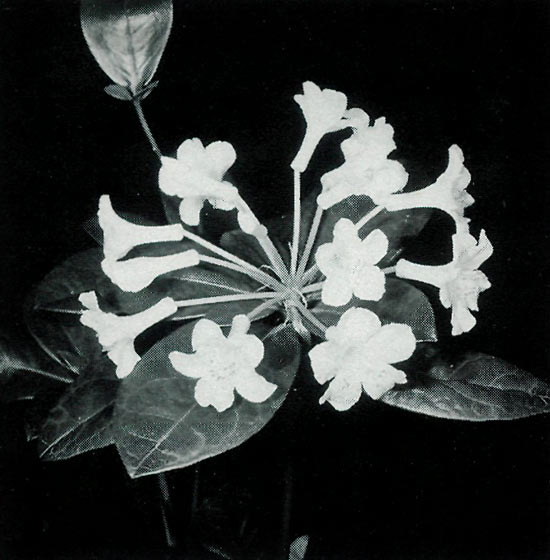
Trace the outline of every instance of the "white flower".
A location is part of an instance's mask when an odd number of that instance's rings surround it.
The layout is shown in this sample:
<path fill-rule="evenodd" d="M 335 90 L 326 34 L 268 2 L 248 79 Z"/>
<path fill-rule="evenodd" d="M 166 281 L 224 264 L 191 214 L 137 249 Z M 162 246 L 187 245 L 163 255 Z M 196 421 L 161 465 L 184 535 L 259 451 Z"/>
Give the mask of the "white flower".
<path fill-rule="evenodd" d="M 386 122 L 384 117 L 377 119 L 373 126 L 369 126 L 369 117 L 363 110 L 356 109 L 348 111 L 348 121 L 354 129 L 353 134 L 347 139 L 342 142 L 341 147 L 346 161 L 339 167 L 325 174 L 321 178 L 323 190 L 316 201 L 324 210 L 352 195 L 363 195 L 368 196 L 378 205 L 385 205 L 387 199 L 394 193 L 402 189 L 408 181 L 408 174 L 399 162 L 386 158 L 396 147 L 393 137 L 393 128 Z"/>
<path fill-rule="evenodd" d="M 177 306 L 171 298 L 164 298 L 152 307 L 134 315 L 126 316 L 118 316 L 112 313 L 103 312 L 99 307 L 97 297 L 93 291 L 80 294 L 79 299 L 86 309 L 82 313 L 80 319 L 81 323 L 91 328 L 96 332 L 100 344 L 109 357 L 116 365 L 116 374 L 118 378 L 123 378 L 130 374 L 140 359 L 134 348 L 134 341 L 136 337 L 150 327 L 173 314 L 177 311 Z"/>
<path fill-rule="evenodd" d="M 103 231 L 104 243 L 104 256 L 110 260 L 117 260 L 123 258 L 130 250 L 139 245 L 158 242 L 177 241 L 182 240 L 184 232 L 183 227 L 179 224 L 160 226 L 142 226 L 131 223 L 117 215 L 112 206 L 109 195 L 102 195 L 99 200 L 99 208 L 98 212 L 99 224 Z"/>
<path fill-rule="evenodd" d="M 199 320 L 193 329 L 192 342 L 194 353 L 190 354 L 174 351 L 168 355 L 173 367 L 179 372 L 186 376 L 198 379 L 195 389 L 195 399 L 200 406 L 205 407 L 212 405 L 219 413 L 231 407 L 234 401 L 235 390 L 246 400 L 256 403 L 263 402 L 271 396 L 277 387 L 256 372 L 256 368 L 263 359 L 264 347 L 259 338 L 247 333 L 251 323 L 245 315 L 238 315 L 233 318 L 232 327 L 227 339 L 216 322 L 206 319 Z"/>
<path fill-rule="evenodd" d="M 337 325 L 328 328 L 326 332 L 327 341 L 319 344 L 309 352 L 315 379 L 322 384 L 332 380 L 326 392 L 320 399 L 320 403 L 327 401 L 337 410 L 347 410 L 360 399 L 362 388 L 372 399 L 378 399 L 395 385 L 406 382 L 406 374 L 390 365 L 408 359 L 414 351 L 416 342 L 410 326 L 401 324 L 390 324 L 382 326 L 378 317 L 370 310 L 358 308 L 351 308 L 342 315 Z"/>
<path fill-rule="evenodd" d="M 352 124 L 343 120 L 347 104 L 347 98 L 343 93 L 329 89 L 321 89 L 311 81 L 303 83 L 303 94 L 294 95 L 294 98 L 302 110 L 306 123 L 306 132 L 300 150 L 291 164 L 291 168 L 299 172 L 305 171 L 312 155 L 322 137 L 327 133 L 339 130 Z"/>
<path fill-rule="evenodd" d="M 385 234 L 380 230 L 374 230 L 362 241 L 359 236 L 355 225 L 349 219 L 339 219 L 334 228 L 332 242 L 321 245 L 317 250 L 315 258 L 320 270 L 326 277 L 322 289 L 322 300 L 326 305 L 341 306 L 349 302 L 353 295 L 361 299 L 377 301 L 383 296 L 385 289 L 385 274 L 375 265 L 386 255 L 388 248 L 388 240 Z"/>
<path fill-rule="evenodd" d="M 416 280 L 434 285 L 440 289 L 439 296 L 443 306 L 452 310 L 451 316 L 452 334 L 457 335 L 470 331 L 476 325 L 476 319 L 469 310 L 477 311 L 479 293 L 489 288 L 491 284 L 485 274 L 478 270 L 479 266 L 491 256 L 493 247 L 482 229 L 478 242 L 466 231 L 460 231 L 452 237 L 453 245 L 453 260 L 446 265 L 432 266 L 418 264 L 402 259 L 396 264 L 396 276 Z"/>
<path fill-rule="evenodd" d="M 200 261 L 199 253 L 193 249 L 172 255 L 153 257 L 137 257 L 132 259 L 121 261 L 116 261 L 108 259 L 103 260 L 101 265 L 104 272 L 110 279 L 115 284 L 123 290 L 129 292 L 137 292 L 147 287 L 159 276 L 173 271 L 198 265 Z"/>
<path fill-rule="evenodd" d="M 458 230 L 464 228 L 469 220 L 464 217 L 464 209 L 474 203 L 474 198 L 465 191 L 471 180 L 471 176 L 464 164 L 464 156 L 462 151 L 457 145 L 453 145 L 448 149 L 449 161 L 446 169 L 433 184 L 421 190 L 408 193 L 398 194 L 391 196 L 386 204 L 386 208 L 391 211 L 420 207 L 435 208 L 445 211 L 454 219 Z"/>
<path fill-rule="evenodd" d="M 197 138 L 185 140 L 177 150 L 177 159 L 162 156 L 162 166 L 159 173 L 159 187 L 166 194 L 179 197 L 183 199 L 180 206 L 180 215 L 183 222 L 189 225 L 198 225 L 203 205 L 206 199 L 216 208 L 223 210 L 233 210 L 239 197 L 237 189 L 229 183 L 222 181 L 224 175 L 236 160 L 236 152 L 230 143 L 218 141 L 204 147 L 201 141 Z"/>

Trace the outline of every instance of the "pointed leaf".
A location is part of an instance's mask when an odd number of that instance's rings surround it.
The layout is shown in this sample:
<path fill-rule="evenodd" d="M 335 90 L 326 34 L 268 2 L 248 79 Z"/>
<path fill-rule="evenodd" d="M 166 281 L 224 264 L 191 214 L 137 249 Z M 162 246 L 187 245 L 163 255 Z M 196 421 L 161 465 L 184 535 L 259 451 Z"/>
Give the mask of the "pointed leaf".
<path fill-rule="evenodd" d="M 395 278 L 386 278 L 386 290 L 382 299 L 376 303 L 353 298 L 347 305 L 340 307 L 333 307 L 320 303 L 311 311 L 327 326 L 336 325 L 343 313 L 351 307 L 360 307 L 368 309 L 376 313 L 384 324 L 391 323 L 402 323 L 410 326 L 418 342 L 437 340 L 434 311 L 427 297 L 418 289 L 403 280 Z"/>
<path fill-rule="evenodd" d="M 306 554 L 309 541 L 309 535 L 304 535 L 299 537 L 292 542 L 290 546 L 289 555 L 289 560 L 304 560 Z"/>
<path fill-rule="evenodd" d="M 81 27 L 90 50 L 103 71 L 117 84 L 128 89 L 135 96 L 140 94 L 145 86 L 150 82 L 157 68 L 167 42 L 172 22 L 173 13 L 172 2 L 168 0 L 111 0 L 107 2 L 94 0 L 81 0 Z"/>
<path fill-rule="evenodd" d="M 40 457 L 45 460 L 59 460 L 69 458 L 93 449 L 104 447 L 112 443 L 112 431 L 111 426 L 112 414 L 117 391 L 120 382 L 115 376 L 111 368 L 105 369 L 102 364 L 97 364 L 80 376 L 67 390 L 51 410 L 40 431 L 38 445 Z"/>
<path fill-rule="evenodd" d="M 284 400 L 292 383 L 298 367 L 300 354 L 298 341 L 293 331 L 287 328 L 265 339 L 265 356 L 257 371 L 270 381 L 278 385 L 278 390 L 266 401 L 255 405 L 237 396 L 234 405 L 220 414 L 212 407 L 203 408 L 197 404 L 194 398 L 194 389 L 196 381 L 177 372 L 172 368 L 168 358 L 169 353 L 174 350 L 191 353 L 190 336 L 195 323 L 182 327 L 151 348 L 143 358 L 132 374 L 123 380 L 115 410 L 115 440 L 120 454 L 128 472 L 132 478 L 184 467 L 222 453 L 239 445 L 256 433 L 268 422 Z M 262 339 L 268 334 L 269 327 L 256 322 L 250 330 Z"/>
<path fill-rule="evenodd" d="M 7 402 L 32 399 L 36 393 L 45 388 L 71 382 L 73 378 L 45 355 L 31 338 L 27 336 L 16 336 L 14 332 L 8 334 L 0 333 L 0 401 Z"/>
<path fill-rule="evenodd" d="M 498 420 L 510 420 L 550 412 L 550 384 L 537 378 L 529 373 L 496 357 L 478 353 L 466 355 L 452 361 L 444 359 L 439 354 L 428 360 L 429 364 L 424 374 L 414 372 L 410 377 L 413 382 L 388 392 L 381 398 L 385 403 L 411 411 L 441 418 L 475 421 Z"/>
<path fill-rule="evenodd" d="M 113 84 L 108 86 L 103 89 L 108 95 L 116 99 L 126 101 L 130 101 L 133 99 L 131 93 L 124 87 L 117 84 Z"/>

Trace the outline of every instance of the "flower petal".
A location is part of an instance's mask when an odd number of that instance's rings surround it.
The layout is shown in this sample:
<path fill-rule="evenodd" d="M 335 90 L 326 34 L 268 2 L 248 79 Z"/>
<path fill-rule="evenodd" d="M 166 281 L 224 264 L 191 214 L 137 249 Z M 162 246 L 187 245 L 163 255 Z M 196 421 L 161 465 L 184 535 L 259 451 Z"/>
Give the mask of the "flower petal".
<path fill-rule="evenodd" d="M 132 371 L 141 358 L 136 352 L 134 348 L 134 339 L 129 340 L 121 340 L 112 346 L 107 353 L 108 356 L 111 361 L 116 364 L 116 376 L 121 379 L 127 377 Z"/>
<path fill-rule="evenodd" d="M 416 345 L 416 340 L 409 325 L 399 324 L 392 323 L 381 327 L 378 331 L 370 337 L 364 348 L 365 355 L 370 360 L 386 364 L 390 364 L 403 361 L 409 358 L 414 352 Z"/>
<path fill-rule="evenodd" d="M 361 248 L 364 261 L 370 264 L 376 264 L 388 253 L 389 242 L 387 237 L 382 230 L 378 229 L 371 231 L 361 243 Z"/>
<path fill-rule="evenodd" d="M 354 380 L 348 380 L 345 375 L 339 375 L 332 380 L 324 395 L 320 399 L 319 403 L 322 404 L 328 401 L 336 410 L 341 411 L 347 410 L 356 403 L 358 402 L 361 396 L 361 382 Z"/>
<path fill-rule="evenodd" d="M 202 364 L 203 360 L 196 354 L 190 354 L 177 351 L 174 351 L 169 353 L 169 359 L 173 368 L 180 373 L 188 377 L 195 378 L 200 378 L 204 376 L 205 372 L 204 366 Z"/>
<path fill-rule="evenodd" d="M 195 387 L 195 399 L 200 406 L 205 407 L 212 405 L 219 413 L 231 407 L 234 401 L 234 392 L 232 384 L 226 380 L 214 380 L 207 377 L 200 378 Z"/>
<path fill-rule="evenodd" d="M 240 374 L 235 380 L 235 389 L 242 397 L 248 401 L 255 403 L 260 403 L 265 401 L 274 393 L 278 386 L 272 383 L 271 383 L 252 369 L 244 374 Z"/>
<path fill-rule="evenodd" d="M 395 384 L 402 384 L 407 382 L 406 375 L 400 370 L 388 365 L 379 370 L 368 370 L 363 377 L 362 384 L 364 390 L 372 399 L 377 400 L 385 393 L 393 388 Z"/>
<path fill-rule="evenodd" d="M 457 304 L 459 305 L 453 305 L 451 315 L 452 335 L 456 336 L 469 331 L 474 327 L 477 321 L 466 305 Z"/>
<path fill-rule="evenodd" d="M 226 172 L 236 161 L 236 153 L 234 147 L 229 142 L 221 141 L 214 141 L 206 147 L 206 154 L 208 158 L 209 165 L 213 173 L 212 177 L 218 180 L 221 180 Z"/>
<path fill-rule="evenodd" d="M 380 329 L 381 325 L 379 317 L 373 312 L 367 309 L 359 308 L 351 308 L 342 315 L 337 325 L 334 338 L 345 344 L 347 342 L 352 344 L 360 342 L 365 342 Z"/>
<path fill-rule="evenodd" d="M 220 327 L 214 321 L 207 319 L 200 319 L 193 328 L 192 337 L 192 346 L 195 351 L 204 350 L 208 351 L 213 345 L 217 345 L 225 343 L 225 337 Z"/>
<path fill-rule="evenodd" d="M 345 275 L 331 274 L 333 275 L 327 277 L 322 286 L 321 298 L 323 303 L 330 306 L 339 307 L 344 305 L 349 302 L 352 297 L 353 293 L 349 280 Z"/>
<path fill-rule="evenodd" d="M 309 356 L 315 379 L 321 384 L 324 384 L 335 376 L 338 368 L 335 364 L 335 350 L 339 349 L 335 344 L 328 342 L 322 342 L 309 351 Z"/>
<path fill-rule="evenodd" d="M 383 296 L 385 292 L 385 275 L 383 271 L 374 265 L 366 265 L 361 268 L 354 277 L 353 286 L 353 294 L 360 299 L 370 301 L 379 301 Z"/>

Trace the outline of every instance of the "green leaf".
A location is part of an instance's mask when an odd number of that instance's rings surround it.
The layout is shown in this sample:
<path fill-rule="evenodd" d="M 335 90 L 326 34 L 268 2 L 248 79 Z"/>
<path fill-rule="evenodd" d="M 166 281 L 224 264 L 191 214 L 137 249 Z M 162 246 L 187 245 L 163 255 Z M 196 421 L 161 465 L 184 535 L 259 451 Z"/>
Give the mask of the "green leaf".
<path fill-rule="evenodd" d="M 527 372 L 498 358 L 475 352 L 452 360 L 442 358 L 440 354 L 429 358 L 427 372 L 412 372 L 411 376 L 412 382 L 388 392 L 380 399 L 387 404 L 415 412 L 441 418 L 472 421 L 509 420 L 550 412 L 550 385 Z"/>
<path fill-rule="evenodd" d="M 53 387 L 72 382 L 73 378 L 56 364 L 48 359 L 32 339 L 27 336 L 17 336 L 13 331 L 9 334 L 0 333 L 0 401 L 7 402 L 32 399 L 36 393 L 47 387 Z"/>
<path fill-rule="evenodd" d="M 112 368 L 105 368 L 105 363 L 94 364 L 73 383 L 61 397 L 57 403 L 50 411 L 47 418 L 41 427 L 38 439 L 38 446 L 40 457 L 45 460 L 56 460 L 67 459 L 87 451 L 107 446 L 113 442 L 112 433 L 112 415 L 118 387 L 120 382 L 114 375 Z"/>
<path fill-rule="evenodd" d="M 27 307 L 31 311 L 37 310 L 48 311 L 54 311 L 64 313 L 73 313 L 82 309 L 81 305 L 78 301 L 78 294 L 87 291 L 94 290 L 98 280 L 104 276 L 100 266 L 103 255 L 101 249 L 95 248 L 77 253 L 66 259 L 63 263 L 56 267 L 38 284 L 27 303 Z"/>
<path fill-rule="evenodd" d="M 145 87 L 151 80 L 157 68 L 168 39 L 173 17 L 173 9 L 171 0 L 111 0 L 107 1 L 81 0 L 81 27 L 90 51 L 104 72 L 118 85 L 128 89 L 135 96 L 139 96 Z"/>
<path fill-rule="evenodd" d="M 117 84 L 112 84 L 105 87 L 104 90 L 108 95 L 116 99 L 126 101 L 130 101 L 133 99 L 132 95 L 128 90 L 128 89 L 124 87 Z"/>
<path fill-rule="evenodd" d="M 289 560 L 304 560 L 305 556 L 309 542 L 309 535 L 304 535 L 299 537 L 292 542 L 290 546 L 289 555 Z"/>
<path fill-rule="evenodd" d="M 31 294 L 26 303 L 26 321 L 29 331 L 40 346 L 51 358 L 64 367 L 77 374 L 93 362 L 106 360 L 93 330 L 79 323 L 82 306 L 78 299 L 80 293 L 96 289 L 97 282 L 104 276 L 100 266 L 103 252 L 99 249 L 91 249 L 73 255 L 49 273 Z"/>
<path fill-rule="evenodd" d="M 312 311 L 325 325 L 330 326 L 337 324 L 342 314 L 351 307 L 360 307 L 369 309 L 376 313 L 384 324 L 391 323 L 402 323 L 410 326 L 418 342 L 436 341 L 437 339 L 434 311 L 427 297 L 418 289 L 401 279 L 386 277 L 386 290 L 382 299 L 376 303 L 353 298 L 347 305 L 340 307 L 334 307 L 319 303 Z"/>
<path fill-rule="evenodd" d="M 212 407 L 203 408 L 197 404 L 194 398 L 194 388 L 196 381 L 177 372 L 172 368 L 168 358 L 169 353 L 174 350 L 191 353 L 190 337 L 194 323 L 182 327 L 151 348 L 141 360 L 132 374 L 123 380 L 115 410 L 115 440 L 120 454 L 128 472 L 133 478 L 188 466 L 236 447 L 256 433 L 268 422 L 284 400 L 294 379 L 299 363 L 300 349 L 295 333 L 288 327 L 265 339 L 270 327 L 256 322 L 250 331 L 265 340 L 265 356 L 257 371 L 270 381 L 279 385 L 276 391 L 265 403 L 253 404 L 237 396 L 234 405 L 220 414 Z"/>

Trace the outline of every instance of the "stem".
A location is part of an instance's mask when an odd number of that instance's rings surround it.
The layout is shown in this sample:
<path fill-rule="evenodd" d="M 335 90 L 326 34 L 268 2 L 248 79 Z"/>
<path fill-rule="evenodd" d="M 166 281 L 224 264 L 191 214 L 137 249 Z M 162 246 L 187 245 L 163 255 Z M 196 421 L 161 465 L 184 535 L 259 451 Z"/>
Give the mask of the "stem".
<path fill-rule="evenodd" d="M 184 300 L 175 302 L 178 308 L 189 307 L 197 305 L 211 304 L 258 299 L 274 299 L 281 295 L 277 292 L 259 292 L 255 293 L 247 293 L 222 296 L 217 296 Z"/>
<path fill-rule="evenodd" d="M 366 223 L 372 219 L 381 212 L 384 208 L 383 206 L 377 206 L 369 212 L 355 224 L 357 231 L 358 232 Z"/>
<path fill-rule="evenodd" d="M 156 154 L 159 159 L 163 156 L 154 138 L 150 128 L 147 122 L 139 99 L 134 99 L 133 102 L 139 121 L 148 140 L 154 153 Z"/>
<path fill-rule="evenodd" d="M 265 227 L 260 225 L 259 221 L 247 203 L 240 197 L 238 204 L 243 211 L 249 213 L 258 222 L 259 226 L 255 232 L 251 233 L 257 240 L 268 258 L 271 264 L 281 279 L 288 279 L 289 275 L 284 262 L 279 252 L 268 235 Z"/>
<path fill-rule="evenodd" d="M 263 271 L 231 253 L 220 248 L 188 230 L 184 230 L 184 236 L 214 253 L 234 263 L 247 270 L 247 274 L 251 275 L 250 272 L 252 272 L 258 277 L 263 278 L 262 282 L 272 286 L 276 289 L 281 287 L 280 283 Z M 208 262 L 202 254 L 200 259 Z M 220 261 L 214 263 L 223 266 Z"/>
<path fill-rule="evenodd" d="M 176 545 L 176 541 L 173 535 L 168 521 L 172 507 L 168 483 L 164 473 L 159 473 L 156 478 L 159 486 L 161 502 L 160 503 L 161 514 L 163 525 L 166 543 L 169 548 L 174 548 Z"/>
<path fill-rule="evenodd" d="M 257 316 L 261 314 L 265 309 L 268 309 L 276 303 L 281 299 L 283 299 L 283 296 L 279 296 L 278 298 L 273 298 L 261 304 L 248 313 L 247 316 L 251 321 Z"/>
<path fill-rule="evenodd" d="M 313 284 L 311 284 L 302 289 L 301 291 L 303 294 L 308 293 L 310 293 L 316 291 L 321 290 L 324 283 L 325 282 L 321 281 Z"/>
<path fill-rule="evenodd" d="M 275 290 L 281 289 L 281 284 L 275 279 L 258 269 L 255 271 L 222 259 L 200 254 L 200 260 L 202 261 L 235 271 L 248 276 L 265 285 L 268 285 Z"/>
<path fill-rule="evenodd" d="M 297 266 L 300 235 L 301 202 L 300 197 L 300 172 L 295 170 L 294 173 L 294 208 L 293 237 L 291 251 L 291 273 L 295 275 Z"/>
<path fill-rule="evenodd" d="M 316 210 L 303 254 L 301 258 L 300 262 L 296 276 L 299 278 L 302 276 L 308 263 L 311 251 L 313 247 L 322 218 L 323 210 L 320 206 L 317 206 Z"/>
<path fill-rule="evenodd" d="M 328 327 L 323 323 L 310 311 L 302 304 L 298 302 L 295 302 L 295 305 L 305 319 L 309 321 L 321 331 L 324 335 Z"/>
<path fill-rule="evenodd" d="M 387 267 L 382 269 L 382 272 L 384 272 L 384 274 L 394 274 L 396 271 L 396 266 L 390 266 L 392 267 Z"/>
<path fill-rule="evenodd" d="M 302 277 L 301 282 L 302 286 L 306 284 L 316 275 L 319 270 L 318 264 L 314 264 L 306 271 Z"/>

